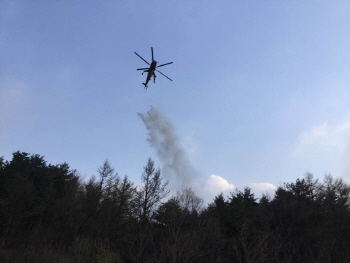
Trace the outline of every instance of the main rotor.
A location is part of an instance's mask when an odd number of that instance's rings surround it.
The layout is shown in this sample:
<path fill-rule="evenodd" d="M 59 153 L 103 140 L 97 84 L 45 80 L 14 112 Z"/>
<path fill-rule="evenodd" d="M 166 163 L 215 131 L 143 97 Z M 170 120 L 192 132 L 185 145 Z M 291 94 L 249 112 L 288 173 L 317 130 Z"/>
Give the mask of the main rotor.
<path fill-rule="evenodd" d="M 151 67 L 147 68 L 139 68 L 136 70 L 143 70 L 144 72 L 148 72 L 150 70 L 156 71 L 158 72 L 170 80 L 173 81 L 172 79 L 171 79 L 167 76 L 158 70 L 157 69 L 157 68 L 165 66 L 173 63 L 174 62 L 170 62 L 157 66 L 157 62 L 158 61 L 154 60 L 154 56 L 153 47 L 151 47 L 152 61 L 151 65 L 148 61 L 147 61 L 141 56 L 136 52 L 134 52 L 135 54 L 147 64 Z"/>

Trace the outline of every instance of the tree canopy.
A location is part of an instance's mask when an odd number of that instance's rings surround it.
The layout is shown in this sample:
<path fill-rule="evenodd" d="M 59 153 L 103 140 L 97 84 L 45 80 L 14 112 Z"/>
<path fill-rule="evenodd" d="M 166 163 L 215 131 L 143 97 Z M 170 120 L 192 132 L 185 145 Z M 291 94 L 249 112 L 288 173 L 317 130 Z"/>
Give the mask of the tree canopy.
<path fill-rule="evenodd" d="M 326 175 L 322 183 L 310 174 L 293 182 L 285 183 L 277 189 L 273 197 L 263 196 L 257 199 L 250 188 L 234 191 L 227 197 L 219 193 L 207 207 L 203 206 L 203 200 L 190 188 L 183 189 L 170 196 L 167 182 L 163 180 L 160 169 L 156 169 L 152 158 L 148 159 L 141 175 L 141 185 L 135 185 L 127 176 L 121 177 L 107 159 L 98 170 L 98 175 L 85 182 L 67 163 L 53 165 L 46 162 L 43 156 L 16 151 L 9 162 L 0 156 L 0 262 L 182 262 L 350 262 L 350 187 L 341 179 Z"/>

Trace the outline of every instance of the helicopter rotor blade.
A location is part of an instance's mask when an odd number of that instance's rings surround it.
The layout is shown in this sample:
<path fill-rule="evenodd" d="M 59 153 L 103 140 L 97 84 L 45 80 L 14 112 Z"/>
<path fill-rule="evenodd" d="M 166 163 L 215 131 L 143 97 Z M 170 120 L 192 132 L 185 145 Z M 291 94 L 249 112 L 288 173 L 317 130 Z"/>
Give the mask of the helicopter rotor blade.
<path fill-rule="evenodd" d="M 146 64 L 150 65 L 145 59 L 141 57 L 138 53 L 134 52 L 137 56 L 143 60 Z"/>
<path fill-rule="evenodd" d="M 152 62 L 154 60 L 153 49 L 153 47 L 151 47 L 152 55 Z"/>
<path fill-rule="evenodd" d="M 171 79 L 167 76 L 158 70 L 155 70 L 167 78 L 171 81 L 174 81 Z"/>
<path fill-rule="evenodd" d="M 140 69 L 136 69 L 139 70 L 149 70 L 149 68 L 138 68 Z"/>
<path fill-rule="evenodd" d="M 168 63 L 167 63 L 157 66 L 157 68 L 160 67 L 171 64 L 174 62 L 170 62 Z"/>

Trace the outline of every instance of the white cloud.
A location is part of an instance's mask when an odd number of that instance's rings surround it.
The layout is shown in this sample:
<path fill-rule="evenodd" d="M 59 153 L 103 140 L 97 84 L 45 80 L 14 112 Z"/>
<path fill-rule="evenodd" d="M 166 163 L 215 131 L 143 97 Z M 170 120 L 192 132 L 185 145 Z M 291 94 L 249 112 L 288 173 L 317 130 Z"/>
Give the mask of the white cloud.
<path fill-rule="evenodd" d="M 270 195 L 271 196 L 273 196 L 275 191 L 277 190 L 277 187 L 274 185 L 270 183 L 250 183 L 249 186 L 252 190 L 252 191 L 255 195 L 255 196 L 259 198 L 262 194 L 266 194 L 266 193 Z"/>
<path fill-rule="evenodd" d="M 211 193 L 217 195 L 221 193 L 222 192 L 229 192 L 234 190 L 235 186 L 232 184 L 231 184 L 225 179 L 221 177 L 214 174 L 212 174 L 207 180 L 205 188 L 204 187 L 205 192 Z"/>
<path fill-rule="evenodd" d="M 345 153 L 350 141 L 350 114 L 348 114 L 342 123 L 336 125 L 332 125 L 325 123 L 313 127 L 309 130 L 302 133 L 296 146 L 293 153 L 294 157 L 304 158 L 308 158 L 323 157 L 332 156 L 337 158 L 341 158 Z"/>
<path fill-rule="evenodd" d="M 350 155 L 350 113 L 348 113 L 343 120 L 343 121 L 337 124 L 330 124 L 326 122 L 315 126 L 301 134 L 293 152 L 293 157 L 298 159 L 301 163 L 305 163 L 307 169 L 312 171 L 319 170 L 318 173 L 331 173 L 334 175 L 343 177 L 345 180 L 350 182 L 350 167 L 349 163 Z"/>
<path fill-rule="evenodd" d="M 236 186 L 228 181 L 222 177 L 214 174 L 211 174 L 208 178 L 203 186 L 197 190 L 200 196 L 204 198 L 205 203 L 211 203 L 215 197 L 221 193 L 223 193 L 224 197 L 230 196 L 230 193 L 235 191 Z M 255 195 L 256 198 L 260 198 L 263 194 L 267 194 L 273 198 L 275 192 L 278 188 L 276 186 L 270 183 L 248 183 L 248 187 L 252 189 L 252 191 Z"/>
<path fill-rule="evenodd" d="M 229 195 L 230 192 L 234 191 L 235 187 L 233 184 L 231 184 L 225 179 L 223 177 L 213 174 L 208 177 L 208 178 L 203 184 L 197 185 L 194 187 L 199 196 L 203 198 L 205 204 L 206 203 L 210 203 L 213 201 L 214 197 L 222 193 L 226 196 Z"/>

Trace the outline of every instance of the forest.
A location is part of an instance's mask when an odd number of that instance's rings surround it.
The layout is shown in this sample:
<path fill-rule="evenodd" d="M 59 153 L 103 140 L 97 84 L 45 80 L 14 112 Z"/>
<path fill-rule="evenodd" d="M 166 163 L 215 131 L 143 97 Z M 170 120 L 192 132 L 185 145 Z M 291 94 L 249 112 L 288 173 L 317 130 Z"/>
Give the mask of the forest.
<path fill-rule="evenodd" d="M 175 194 L 171 194 L 167 184 L 151 158 L 145 161 L 140 185 L 136 185 L 126 176 L 120 176 L 107 160 L 99 167 L 97 176 L 84 181 L 76 170 L 70 168 L 67 163 L 53 165 L 46 162 L 43 156 L 18 151 L 13 153 L 12 160 L 6 160 L 0 156 L 0 262 L 89 262 L 93 263 L 122 262 L 183 262 L 233 262 L 242 263 L 259 262 L 263 263 L 312 262 L 350 262 L 350 187 L 341 179 L 326 174 L 321 183 L 309 173 L 293 182 L 282 183 L 273 196 L 265 195 L 258 199 L 249 187 L 241 191 L 237 190 L 226 196 L 219 193 L 207 206 L 191 188 L 182 189 Z"/>

